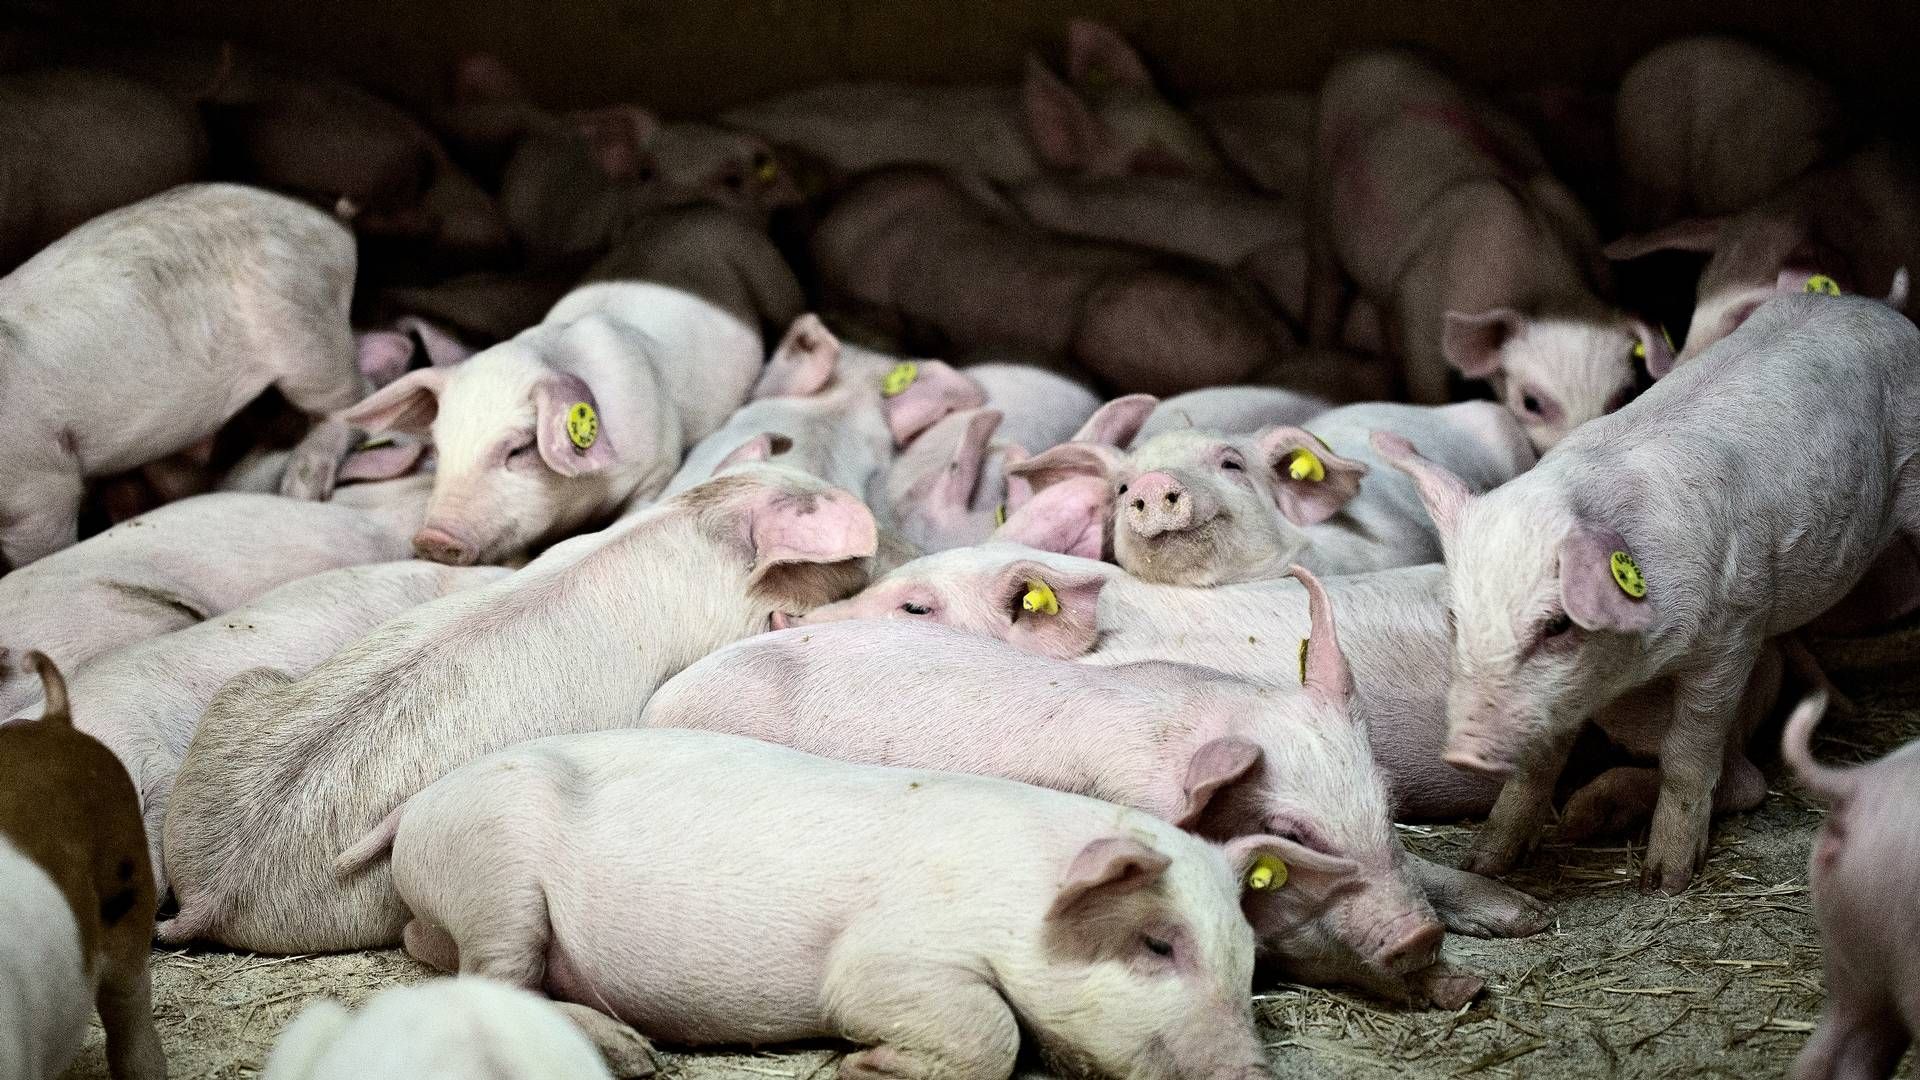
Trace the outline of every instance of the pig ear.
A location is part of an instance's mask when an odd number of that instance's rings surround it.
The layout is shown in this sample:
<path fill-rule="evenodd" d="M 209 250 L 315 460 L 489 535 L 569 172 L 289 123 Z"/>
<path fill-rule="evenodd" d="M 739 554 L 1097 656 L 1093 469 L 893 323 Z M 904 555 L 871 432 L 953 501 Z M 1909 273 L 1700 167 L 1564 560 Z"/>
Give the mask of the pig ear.
<path fill-rule="evenodd" d="M 335 417 L 351 426 L 372 432 L 396 431 L 423 435 L 427 433 L 437 413 L 438 396 L 443 392 L 448 376 L 446 370 L 427 368 L 407 373 L 360 402 L 338 413 Z"/>
<path fill-rule="evenodd" d="M 1123 37 L 1106 25 L 1088 19 L 1075 19 L 1069 23 L 1066 36 L 1067 75 L 1075 87 L 1099 93 L 1115 86 L 1153 88 L 1152 76 L 1139 55 Z"/>
<path fill-rule="evenodd" d="M 1132 394 L 1106 402 L 1083 425 L 1070 441 L 1095 443 L 1126 450 L 1159 403 L 1159 399 L 1150 394 Z"/>
<path fill-rule="evenodd" d="M 1282 934 L 1318 917 L 1336 898 L 1361 886 L 1358 866 L 1349 860 L 1319 852 L 1271 834 L 1238 837 L 1225 844 L 1226 858 L 1239 883 L 1243 902 L 1259 906 L 1259 915 L 1248 914 L 1264 938 Z"/>
<path fill-rule="evenodd" d="M 735 466 L 765 460 L 788 451 L 792 448 L 792 440 L 786 436 L 770 432 L 764 432 L 746 441 L 729 453 L 714 469 L 714 476 Z"/>
<path fill-rule="evenodd" d="M 1078 477 L 1033 494 L 1022 504 L 1012 509 L 1005 523 L 994 532 L 992 539 L 1023 544 L 1038 550 L 1100 560 L 1104 556 L 1106 523 L 1111 500 L 1108 482 L 1102 478 Z M 1019 477 L 1010 478 L 1010 487 Z"/>
<path fill-rule="evenodd" d="M 376 387 L 383 387 L 397 380 L 406 373 L 414 354 L 414 342 L 407 334 L 394 331 L 368 331 L 356 335 L 356 362 L 358 370 Z"/>
<path fill-rule="evenodd" d="M 1648 629 L 1652 620 L 1652 605 L 1648 595 L 1652 585 L 1644 581 L 1624 538 L 1612 529 L 1586 522 L 1578 522 L 1560 545 L 1561 596 L 1566 612 L 1573 622 L 1588 630 L 1634 633 Z"/>
<path fill-rule="evenodd" d="M 1501 347 L 1524 327 L 1524 317 L 1514 309 L 1500 308 L 1476 314 L 1467 314 L 1451 311 L 1446 314 L 1442 340 L 1442 351 L 1448 363 L 1468 378 L 1488 379 L 1500 368 L 1499 355 Z"/>
<path fill-rule="evenodd" d="M 1420 456 L 1409 440 L 1396 433 L 1376 430 L 1371 437 L 1372 446 L 1391 464 L 1412 479 L 1430 516 L 1444 540 L 1449 539 L 1456 530 L 1461 515 L 1472 499 L 1471 492 L 1463 482 L 1450 471 Z"/>
<path fill-rule="evenodd" d="M 749 539 L 755 559 L 749 583 L 758 585 L 773 569 L 799 564 L 833 564 L 874 555 L 878 540 L 876 524 L 869 510 L 856 499 L 838 490 L 823 495 L 801 496 L 766 486 L 755 493 L 749 511 Z"/>
<path fill-rule="evenodd" d="M 894 393 L 894 382 L 883 383 L 883 411 L 896 445 L 903 447 L 918 435 L 951 413 L 984 406 L 987 396 L 975 380 L 941 361 L 918 361 L 896 367 L 895 371 L 912 371 L 913 378 Z"/>
<path fill-rule="evenodd" d="M 1093 477 L 1108 482 L 1124 460 L 1122 453 L 1113 447 L 1094 443 L 1071 442 L 1057 446 L 1009 467 L 1008 474 L 1025 478 L 1037 493 L 1055 484 L 1078 477 Z"/>
<path fill-rule="evenodd" d="M 1030 481 L 1023 477 L 1008 474 L 1005 478 L 1006 486 L 1005 514 L 1010 514 L 1020 509 L 1032 499 L 1034 492 Z M 1022 445 L 1015 443 L 1006 443 L 1002 450 L 1002 472 L 1031 458 L 1031 453 Z"/>
<path fill-rule="evenodd" d="M 1002 421 L 1002 415 L 998 410 L 980 409 L 968 418 L 966 428 L 945 466 L 929 479 L 930 487 L 916 493 L 929 502 L 962 512 L 970 508 L 985 465 L 991 437 Z"/>
<path fill-rule="evenodd" d="M 444 367 L 463 362 L 474 354 L 475 350 L 428 320 L 415 316 L 404 316 L 393 323 L 395 330 L 408 336 L 420 350 L 424 352 L 431 366 Z"/>
<path fill-rule="evenodd" d="M 1274 483 L 1274 499 L 1280 511 L 1295 524 L 1304 527 L 1323 522 L 1341 511 L 1358 493 L 1369 466 L 1361 462 L 1340 457 L 1312 434 L 1294 426 L 1268 428 L 1257 437 L 1257 446 Z"/>
<path fill-rule="evenodd" d="M 1721 218 L 1697 218 L 1680 221 L 1652 232 L 1619 238 L 1602 249 L 1609 260 L 1625 261 L 1662 251 L 1681 251 L 1709 253 L 1716 249 L 1719 239 Z"/>
<path fill-rule="evenodd" d="M 596 398 L 586 383 L 575 375 L 549 371 L 534 386 L 533 397 L 536 413 L 536 435 L 539 452 L 547 465 L 562 476 L 576 476 L 606 467 L 616 461 L 616 453 L 608 434 L 602 427 Z"/>
<path fill-rule="evenodd" d="M 425 442 L 411 441 L 395 441 L 384 445 L 362 448 L 351 453 L 339 466 L 336 482 L 387 480 L 404 475 L 417 464 L 427 449 Z"/>
<path fill-rule="evenodd" d="M 1223 737 L 1209 741 L 1197 749 L 1188 764 L 1184 785 L 1186 804 L 1174 822 L 1179 827 L 1190 830 L 1196 829 L 1213 800 L 1222 791 L 1244 778 L 1260 764 L 1263 755 L 1260 746 L 1246 739 L 1237 737 Z"/>
<path fill-rule="evenodd" d="M 1021 560 L 1010 564 L 997 575 L 995 601 L 1005 604 L 1014 616 L 1007 640 L 1022 650 L 1058 660 L 1077 659 L 1093 649 L 1098 636 L 1098 599 L 1107 579 L 1102 574 L 1054 569 L 1032 560 Z"/>
<path fill-rule="evenodd" d="M 1064 83 L 1035 56 L 1028 55 L 1022 95 L 1028 137 L 1040 159 L 1050 168 L 1071 172 L 1085 171 L 1110 154 L 1111 132 L 1078 95 Z"/>
<path fill-rule="evenodd" d="M 1335 618 L 1330 602 L 1320 581 L 1302 566 L 1293 565 L 1288 573 L 1304 586 L 1309 598 L 1310 636 L 1305 645 L 1303 682 L 1310 696 L 1324 705 L 1336 707 L 1349 716 L 1353 687 L 1351 672 L 1338 639 Z"/>
<path fill-rule="evenodd" d="M 586 140 L 592 159 L 606 175 L 615 180 L 638 179 L 652 156 L 646 148 L 659 131 L 660 123 L 650 112 L 632 105 L 618 105 L 571 114 L 572 122 Z"/>
<path fill-rule="evenodd" d="M 819 393 L 832 379 L 842 352 L 841 342 L 814 313 L 805 313 L 794 321 L 776 348 L 765 370 L 749 397 L 753 400 L 776 397 L 804 397 Z"/>
<path fill-rule="evenodd" d="M 1665 334 L 1657 331 L 1641 320 L 1633 320 L 1632 329 L 1644 355 L 1644 359 L 1649 375 L 1656 380 L 1671 372 L 1675 359 L 1674 351 Z"/>
<path fill-rule="evenodd" d="M 1077 854 L 1068 868 L 1048 915 L 1050 921 L 1080 921 L 1096 919 L 1109 904 L 1157 883 L 1171 864 L 1168 857 L 1136 839 L 1116 836 L 1091 841 Z"/>

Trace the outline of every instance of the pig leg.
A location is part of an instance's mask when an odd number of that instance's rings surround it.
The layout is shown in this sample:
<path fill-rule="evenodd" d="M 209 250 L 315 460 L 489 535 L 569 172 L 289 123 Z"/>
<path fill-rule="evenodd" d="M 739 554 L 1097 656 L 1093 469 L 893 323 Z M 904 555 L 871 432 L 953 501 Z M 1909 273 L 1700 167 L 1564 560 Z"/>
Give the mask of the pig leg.
<path fill-rule="evenodd" d="M 418 919 L 413 919 L 404 926 L 402 938 L 404 951 L 411 957 L 426 965 L 445 972 L 453 972 L 459 969 L 459 949 L 451 935 L 441 928 L 432 926 Z"/>
<path fill-rule="evenodd" d="M 283 369 L 273 383 L 290 404 L 309 415 L 324 416 L 353 405 L 367 393 L 370 386 L 357 367 L 357 350 L 351 330 L 342 318 L 338 326 L 303 328 L 296 330 L 288 340 L 274 342 L 278 349 L 269 354 L 284 358 Z"/>
<path fill-rule="evenodd" d="M 869 1047 L 842 1060 L 838 1075 L 844 1080 L 1000 1080 L 1012 1073 L 1019 1042 L 1018 1024 L 1005 1001 L 987 984 L 961 971 L 903 955 L 881 956 L 870 953 L 857 959 L 840 958 L 829 971 L 825 997 L 841 1031 L 848 1040 Z"/>
<path fill-rule="evenodd" d="M 96 997 L 96 1004 L 106 1036 L 110 1073 L 114 1080 L 164 1080 L 167 1074 L 166 1060 L 153 1022 L 147 949 L 143 932 L 136 958 L 118 965 L 122 970 L 112 971 L 102 984 Z"/>
<path fill-rule="evenodd" d="M 633 1027 L 585 1005 L 555 1001 L 554 1006 L 594 1044 L 612 1074 L 623 1079 L 654 1076 L 659 1069 L 650 1043 Z"/>
<path fill-rule="evenodd" d="M 1910 1042 L 1910 1035 L 1895 1018 L 1892 1006 L 1869 1007 L 1849 996 L 1836 995 L 1829 1003 L 1826 1014 L 1796 1060 L 1791 1073 L 1792 1080 L 1884 1080 L 1892 1075 Z"/>
<path fill-rule="evenodd" d="M 78 538 L 78 510 L 84 495 L 84 483 L 76 463 L 72 472 L 40 472 L 7 485 L 0 493 L 0 566 L 18 568 L 76 543 Z"/>
<path fill-rule="evenodd" d="M 1674 721 L 1662 740 L 1660 756 L 1661 779 L 1642 876 L 1642 888 L 1673 894 L 1683 891 L 1705 859 L 1716 792 L 1728 759 L 1740 755 L 1729 746 L 1731 730 L 1740 716 L 1740 698 L 1758 654 L 1751 650 L 1730 669 L 1724 658 L 1720 670 L 1705 677 L 1685 677 L 1675 680 Z"/>
<path fill-rule="evenodd" d="M 1526 937 L 1545 929 L 1554 920 L 1552 908 L 1524 893 L 1487 878 L 1407 854 L 1403 868 L 1406 875 L 1424 894 L 1448 930 L 1482 938 Z"/>
<path fill-rule="evenodd" d="M 1631 833 L 1644 826 L 1652 816 L 1662 784 L 1659 769 L 1623 766 L 1610 769 L 1574 793 L 1562 814 L 1559 839 L 1576 844 L 1598 836 Z M 1715 790 L 1713 814 L 1742 812 L 1756 808 L 1765 797 L 1765 778 L 1743 751 L 1732 748 L 1723 762 L 1721 778 Z"/>
<path fill-rule="evenodd" d="M 1551 731 L 1525 755 L 1501 789 L 1487 821 L 1476 834 L 1462 870 L 1483 876 L 1505 874 L 1521 861 L 1538 841 L 1540 826 L 1551 814 L 1554 790 L 1581 728 L 1576 725 L 1564 731 Z"/>
<path fill-rule="evenodd" d="M 330 418 L 317 423 L 292 451 L 280 484 L 280 493 L 286 496 L 314 501 L 324 500 L 334 491 L 341 463 L 363 442 L 366 433 L 340 420 Z"/>

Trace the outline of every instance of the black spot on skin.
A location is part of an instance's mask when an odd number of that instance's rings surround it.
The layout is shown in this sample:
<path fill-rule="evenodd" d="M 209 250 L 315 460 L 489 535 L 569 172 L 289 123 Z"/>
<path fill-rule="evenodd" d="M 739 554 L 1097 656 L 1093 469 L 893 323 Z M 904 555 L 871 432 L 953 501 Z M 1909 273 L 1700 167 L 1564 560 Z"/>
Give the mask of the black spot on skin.
<path fill-rule="evenodd" d="M 135 901 L 135 890 L 128 888 L 115 893 L 102 902 L 100 912 L 103 926 L 110 927 L 115 925 L 131 911 Z"/>

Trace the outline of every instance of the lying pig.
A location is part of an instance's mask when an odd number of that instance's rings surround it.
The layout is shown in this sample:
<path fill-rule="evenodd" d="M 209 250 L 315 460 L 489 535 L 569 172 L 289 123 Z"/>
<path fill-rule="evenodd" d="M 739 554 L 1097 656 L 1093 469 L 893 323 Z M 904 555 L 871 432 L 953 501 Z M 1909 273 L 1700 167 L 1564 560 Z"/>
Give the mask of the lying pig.
<path fill-rule="evenodd" d="M 1134 440 L 1146 441 L 1164 432 L 1189 428 L 1233 435 L 1252 434 L 1275 425 L 1300 425 L 1330 410 L 1330 404 L 1316 397 L 1274 387 L 1260 386 L 1231 386 L 1204 388 L 1151 403 L 1151 409 L 1129 440 L 1114 444 L 1124 449 Z M 1124 398 L 1108 403 L 1107 408 L 1127 408 Z"/>
<path fill-rule="evenodd" d="M 370 1077 L 484 1076 L 492 1080 L 611 1080 L 597 1050 L 549 1003 L 529 993 L 484 978 L 434 979 L 423 984 L 385 989 L 354 1014 L 329 998 L 309 1005 L 280 1033 L 262 1074 L 263 1080 L 359 1080 Z"/>
<path fill-rule="evenodd" d="M 1920 744 L 1911 743 L 1878 762 L 1846 770 L 1817 763 L 1810 750 L 1810 736 L 1825 710 L 1825 695 L 1814 695 L 1797 707 L 1783 734 L 1782 755 L 1801 785 L 1831 808 L 1813 850 L 1809 872 L 1820 929 L 1828 997 L 1821 1022 L 1800 1053 L 1792 1071 L 1793 1080 L 1892 1077 L 1920 1025 L 1911 985 L 1920 964 L 1907 928 L 1913 890 L 1900 884 L 1913 868 L 1912 838 L 1919 823 L 1914 795 L 1920 776 Z"/>
<path fill-rule="evenodd" d="M 607 530 L 562 542 L 504 580 L 429 602 L 389 621 L 298 679 L 267 669 L 241 674 L 213 699 L 181 765 L 165 825 L 163 847 L 180 914 L 157 931 L 168 942 L 208 939 L 267 952 L 359 949 L 397 942 L 405 915 L 384 872 L 337 884 L 328 869 L 334 857 L 403 800 L 459 765 L 502 747 L 552 734 L 630 724 L 654 688 L 681 668 L 725 643 L 767 627 L 774 610 L 801 612 L 852 592 L 865 578 L 858 561 L 875 552 L 874 520 L 855 497 L 790 470 L 754 463 L 624 519 Z"/>
<path fill-rule="evenodd" d="M 1352 883 L 1357 867 L 1280 837 L 1251 834 L 1213 845 L 1147 815 L 1078 796 L 978 776 L 844 764 L 751 740 L 702 732 L 622 730 L 547 738 L 473 762 L 414 797 L 340 861 L 345 873 L 391 849 L 392 879 L 414 915 L 404 935 L 410 953 L 435 965 L 499 979 L 603 1010 L 654 1036 L 685 1044 L 764 1044 L 834 1036 L 862 1046 L 841 1064 L 846 1076 L 1010 1076 L 1022 1039 L 1031 1039 L 1052 1069 L 1075 1075 L 1258 1080 L 1269 1075 L 1249 1010 L 1255 944 L 1243 910 L 1289 925 L 1309 919 Z M 741 888 L 742 873 L 780 888 Z"/>
<path fill-rule="evenodd" d="M 1473 992 L 1436 963 L 1443 927 L 1413 881 L 1391 823 L 1388 796 L 1361 725 L 1348 715 L 1353 686 L 1323 594 L 1316 596 L 1303 693 L 1278 693 L 1201 668 L 1155 661 L 1102 668 L 1054 661 L 977 635 L 927 623 L 858 621 L 797 627 L 737 643 L 690 667 L 658 691 L 641 719 L 645 726 L 699 728 L 767 739 L 814 753 L 861 763 L 984 773 L 1107 799 L 1218 838 L 1270 832 L 1353 864 L 1361 886 L 1311 926 L 1273 926 L 1251 913 L 1263 945 L 1298 979 L 1351 982 L 1400 998 Z M 1058 605 L 1036 578 L 1012 603 L 1042 611 Z M 1542 910 L 1530 902 L 1524 915 L 1539 929 Z"/>
<path fill-rule="evenodd" d="M 699 297 L 672 288 L 644 283 L 603 283 L 577 288 L 552 309 L 543 323 L 454 367 L 417 369 L 337 416 L 353 428 L 430 436 L 438 462 L 425 523 L 413 542 L 421 556 L 456 565 L 498 561 L 547 540 L 608 519 L 631 499 L 652 497 L 666 485 L 687 449 L 718 428 L 745 396 L 761 368 L 761 343 L 756 330 Z"/>
<path fill-rule="evenodd" d="M 951 414 L 919 436 L 897 457 L 886 475 L 884 506 L 900 536 L 923 552 L 941 551 L 986 540 L 1031 493 L 1025 481 L 1006 476 L 1006 467 L 1028 457 L 1025 447 L 994 437 L 1003 420 L 998 410 L 980 409 Z"/>
<path fill-rule="evenodd" d="M 1003 419 L 998 434 L 1002 440 L 1033 450 L 1045 449 L 1071 439 L 1074 432 L 1102 406 L 1100 398 L 1080 383 L 1035 365 L 1001 362 L 971 363 L 963 373 L 984 391 L 984 405 L 1002 414 Z"/>
<path fill-rule="evenodd" d="M 1054 237 L 996 215 L 966 195 L 952 179 L 929 170 L 905 168 L 875 174 L 854 186 L 831 210 L 811 239 L 825 294 L 851 308 L 898 325 L 912 336 L 959 351 L 1005 349 L 1083 368 L 1123 389 L 1167 393 L 1239 380 L 1256 369 L 1276 364 L 1292 336 L 1251 284 L 1214 267 L 1130 247 Z"/>
<path fill-rule="evenodd" d="M 0 918 L 10 929 L 0 947 L 0 980 L 10 991 L 0 1002 L 0 1060 L 18 1080 L 55 1080 L 77 1055 L 96 1007 L 106 1034 L 108 1063 L 113 1080 L 163 1080 L 168 1072 L 150 1006 L 149 933 L 158 901 L 141 834 L 135 793 L 125 771 L 106 748 L 73 728 L 62 674 L 45 655 L 34 651 L 23 659 L 43 680 L 46 708 L 38 720 L 0 723 Z"/>
<path fill-rule="evenodd" d="M 1616 100 L 1615 127 L 1627 220 L 1639 228 L 1662 225 L 1689 214 L 1728 214 L 1754 206 L 1797 177 L 1826 160 L 1846 138 L 1843 105 L 1833 89 L 1810 72 L 1763 47 L 1729 37 L 1699 36 L 1670 41 L 1643 56 L 1623 77 Z"/>
<path fill-rule="evenodd" d="M 1764 303 L 1777 296 L 1807 292 L 1856 293 L 1886 297 L 1889 304 L 1911 314 L 1908 270 L 1920 263 L 1920 169 L 1909 150 L 1883 141 L 1793 182 L 1759 205 L 1724 217 L 1685 220 L 1644 235 L 1623 238 L 1606 247 L 1609 257 L 1629 260 L 1664 249 L 1710 253 L 1697 287 L 1695 306 L 1684 344 L 1674 362 L 1689 361 L 1734 331 Z M 1651 368 L 1656 377 L 1664 375 L 1672 363 Z"/>
<path fill-rule="evenodd" d="M 0 579 L 0 662 L 36 647 L 69 668 L 133 643 L 175 631 L 231 610 L 284 583 L 335 568 L 405 558 L 409 552 L 409 538 L 422 519 L 426 482 L 416 479 L 352 489 L 334 503 L 314 503 L 268 495 L 220 493 L 194 497 L 159 508 Z M 0 674 L 0 721 L 31 702 L 34 691 L 28 679 Z"/>
<path fill-rule="evenodd" d="M 128 470 L 206 439 L 270 385 L 300 410 L 319 415 L 352 404 L 364 390 L 347 313 L 354 278 L 355 252 L 351 235 L 326 215 L 281 196 L 233 185 L 185 186 L 95 219 L 55 243 L 0 281 L 0 321 L 12 328 L 0 353 L 8 384 L 0 405 L 0 558 L 17 568 L 74 543 L 84 479 Z"/>
<path fill-rule="evenodd" d="M 175 775 L 204 710 L 220 688 L 242 672 L 265 666 L 297 678 L 345 645 L 393 617 L 419 604 L 504 577 L 509 571 L 494 567 L 452 568 L 418 560 L 333 569 L 277 587 L 246 604 L 192 626 L 123 647 L 77 667 L 72 682 L 74 725 L 111 749 L 133 779 L 140 803 L 156 885 L 164 896 L 167 884 L 160 848 L 163 823 Z"/>
<path fill-rule="evenodd" d="M 1382 466 L 1367 438 L 1378 429 L 1428 440 L 1459 470 L 1472 491 L 1488 491 L 1528 469 L 1535 457 L 1514 417 L 1488 402 L 1433 407 L 1372 403 L 1334 409 L 1312 420 L 1312 431 L 1292 426 L 1272 427 L 1250 436 L 1225 436 L 1200 430 L 1175 430 L 1156 436 L 1125 453 L 1092 441 L 1066 444 L 1009 467 L 1009 474 L 1029 480 L 1041 500 L 1047 487 L 1080 477 L 1105 480 L 1111 502 L 1086 508 L 1108 518 L 1115 561 L 1140 578 L 1168 584 L 1217 585 L 1279 577 L 1295 561 L 1332 576 L 1438 560 L 1441 539 L 1422 507 L 1414 484 Z"/>
<path fill-rule="evenodd" d="M 1660 791 L 1641 881 L 1668 893 L 1684 889 L 1705 857 L 1712 811 L 1750 808 L 1764 798 L 1765 781 L 1744 753 L 1742 692 L 1768 638 L 1793 631 L 1840 601 L 1889 541 L 1920 530 L 1920 498 L 1907 467 L 1920 448 L 1920 390 L 1909 376 L 1920 359 L 1920 329 L 1883 305 L 1855 297 L 1801 296 L 1765 304 L 1740 330 L 1660 382 L 1630 408 L 1579 431 L 1531 472 L 1481 497 L 1391 433 L 1374 436 L 1380 451 L 1413 476 L 1444 541 L 1456 626 L 1446 761 L 1508 779 L 1492 817 L 1475 840 L 1467 868 L 1497 874 L 1513 866 L 1536 834 L 1576 733 L 1597 708 L 1649 686 L 1671 685 L 1672 710 L 1647 718 L 1637 740 L 1658 749 Z"/>
<path fill-rule="evenodd" d="M 1333 340 L 1344 278 L 1389 312 L 1389 338 L 1405 358 L 1405 377 L 1414 400 L 1432 404 L 1447 401 L 1449 367 L 1470 379 L 1489 379 L 1541 451 L 1580 425 L 1623 405 L 1637 391 L 1637 356 L 1659 368 L 1670 351 L 1662 334 L 1606 304 L 1606 268 L 1592 224 L 1573 196 L 1551 175 L 1536 145 L 1513 121 L 1410 54 L 1378 51 L 1346 61 L 1329 74 L 1321 94 L 1309 228 L 1311 272 L 1308 328 L 1314 342 Z"/>
<path fill-rule="evenodd" d="M 0 78 L 0 168 L 8 178 L 5 197 L 0 202 L 0 273 L 6 273 L 83 222 L 200 177 L 206 155 L 206 140 L 199 121 L 191 111 L 144 84 L 104 71 L 60 69 L 24 72 Z"/>
<path fill-rule="evenodd" d="M 1025 181 L 1051 169 L 1106 177 L 1137 172 L 1218 175 L 1221 162 L 1198 129 L 1159 93 L 1147 68 L 1125 40 L 1104 25 L 1076 19 L 1067 28 L 1068 86 L 1036 58 L 1029 55 L 1021 87 L 908 85 L 882 82 L 830 83 L 737 108 L 722 115 L 726 123 L 758 133 L 775 142 L 799 147 L 850 175 L 888 165 L 921 164 L 1001 182 Z"/>

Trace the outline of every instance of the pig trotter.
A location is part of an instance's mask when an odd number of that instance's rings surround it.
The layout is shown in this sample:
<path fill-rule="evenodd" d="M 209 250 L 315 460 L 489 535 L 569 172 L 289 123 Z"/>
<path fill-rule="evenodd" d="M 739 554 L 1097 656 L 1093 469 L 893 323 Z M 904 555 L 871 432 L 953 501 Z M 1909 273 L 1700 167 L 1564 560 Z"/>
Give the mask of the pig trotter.
<path fill-rule="evenodd" d="M 621 1080 L 650 1077 L 658 1073 L 658 1065 L 649 1041 L 632 1027 L 587 1006 L 555 1001 L 555 1006 L 596 1046 L 612 1074 Z"/>
<path fill-rule="evenodd" d="M 1552 925 L 1554 913 L 1550 906 L 1520 891 L 1472 873 L 1434 863 L 1409 855 L 1405 864 L 1408 877 L 1421 889 L 1448 931 L 1484 938 L 1510 938 L 1530 936 Z"/>

